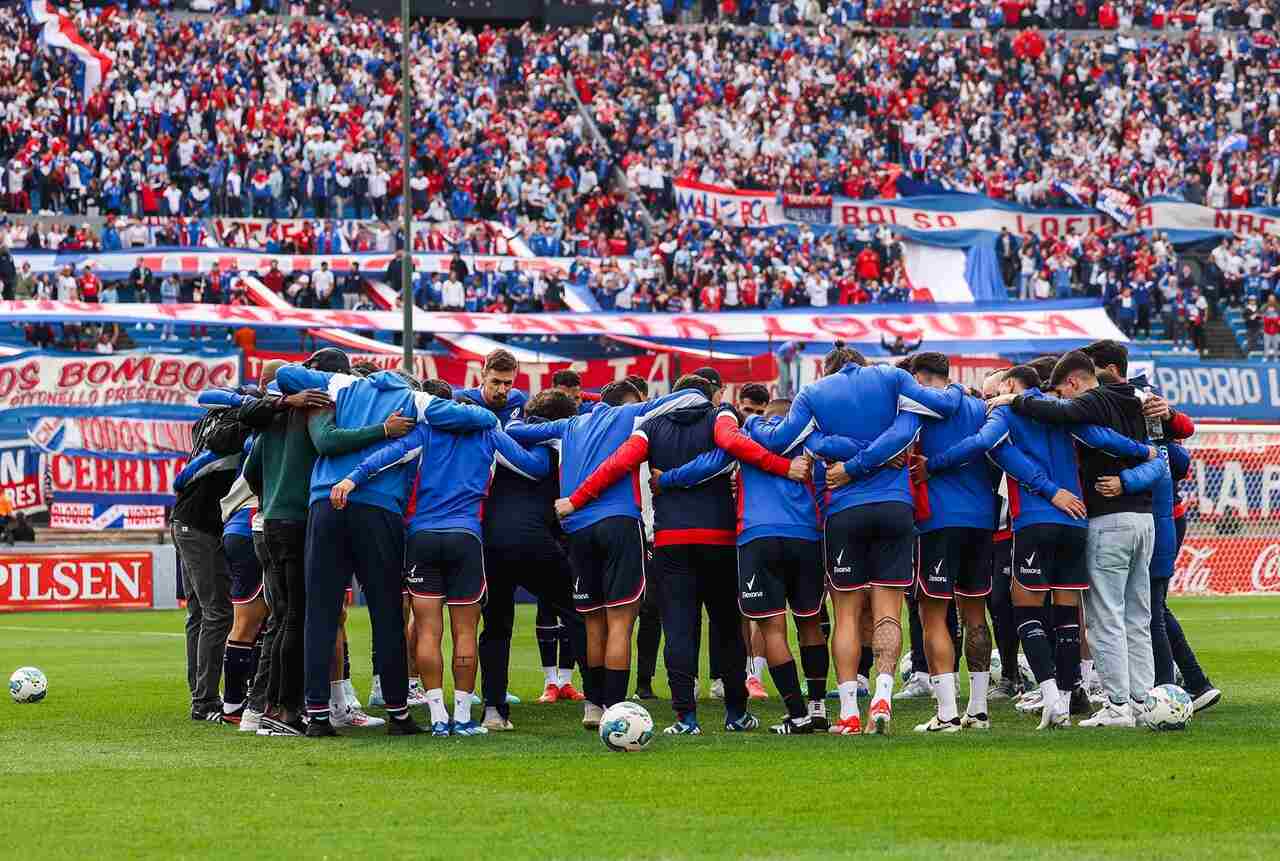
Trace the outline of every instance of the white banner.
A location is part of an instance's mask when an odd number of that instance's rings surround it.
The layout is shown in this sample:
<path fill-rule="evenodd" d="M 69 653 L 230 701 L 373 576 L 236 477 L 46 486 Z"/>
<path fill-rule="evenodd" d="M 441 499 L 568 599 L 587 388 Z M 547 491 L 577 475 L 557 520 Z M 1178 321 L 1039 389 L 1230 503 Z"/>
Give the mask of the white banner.
<path fill-rule="evenodd" d="M 157 405 L 195 406 L 198 394 L 206 388 L 238 385 L 239 361 L 237 356 L 208 357 L 128 352 L 109 355 L 90 354 L 68 355 L 30 353 L 0 360 L 0 410 L 36 407 L 56 407 L 81 409 L 90 414 L 102 407 L 143 403 Z M 82 322 L 94 317 L 78 305 L 49 319 Z M 183 306 L 137 306 L 143 308 L 171 308 Z M 128 319 L 161 319 L 157 317 L 135 316 Z M 221 306 L 190 306 L 196 308 Z"/>
<path fill-rule="evenodd" d="M 829 225 L 839 227 L 887 224 L 894 227 L 927 232 L 963 230 L 997 231 L 1005 227 L 1019 235 L 1029 231 L 1043 237 L 1063 236 L 1071 230 L 1083 234 L 1111 224 L 1111 219 L 1096 210 L 1041 212 L 1032 209 L 1000 208 L 962 208 L 970 198 L 960 198 L 944 208 L 913 206 L 910 198 L 893 201 L 859 201 L 837 198 L 832 201 Z M 769 192 L 739 191 L 677 180 L 674 185 L 678 214 L 683 218 L 722 223 L 730 226 L 767 227 L 802 223 L 788 218 L 776 194 Z M 1132 216 L 1131 229 L 1226 231 L 1240 234 L 1280 236 L 1280 217 L 1253 210 L 1219 210 L 1180 201 L 1164 201 L 1139 204 Z"/>
<path fill-rule="evenodd" d="M 449 334 L 624 335 L 645 338 L 768 341 L 844 341 L 852 343 L 879 343 L 881 336 L 974 344 L 1055 340 L 1126 339 L 1101 307 L 1071 301 L 990 305 L 934 306 L 896 305 L 850 306 L 847 313 L 740 313 L 642 314 L 580 313 L 508 314 L 415 311 L 414 328 L 416 332 Z M 297 328 L 328 327 L 359 330 L 402 331 L 401 312 L 364 312 L 201 304 L 95 304 L 30 300 L 0 302 L 0 321 L 153 322 L 237 327 L 246 325 Z M 0 408 L 12 406 L 21 380 L 28 380 L 27 389 L 40 392 L 61 373 L 56 368 L 43 375 L 40 364 L 29 370 L 28 361 L 0 363 Z M 132 364 L 133 372 L 113 371 L 112 356 L 93 360 L 58 360 L 78 363 L 73 381 L 85 376 L 112 379 L 118 374 L 129 379 L 148 375 Z M 229 372 L 203 368 L 188 373 L 202 387 L 227 384 L 210 380 L 235 377 Z M 149 375 L 159 375 L 162 361 L 208 361 L 178 357 L 149 356 Z M 185 389 L 161 389 L 162 403 L 187 403 Z M 176 368 L 164 366 L 166 385 L 173 386 L 175 377 L 187 381 L 187 365 Z M 67 394 L 66 387 L 53 388 L 69 406 L 92 405 L 72 402 L 81 395 Z M 99 368 L 91 376 L 85 368 L 91 365 Z M 14 365 L 27 369 L 18 377 Z M 144 357 L 132 356 L 135 366 Z"/>
<path fill-rule="evenodd" d="M 19 267 L 24 263 L 30 263 L 34 274 L 52 274 L 62 266 L 91 261 L 100 276 L 127 276 L 135 267 L 144 266 L 158 274 L 172 273 L 190 276 L 211 271 L 215 265 L 223 272 L 245 272 L 261 276 L 269 272 L 274 262 L 283 274 L 310 273 L 326 261 L 335 273 L 346 274 L 356 262 L 361 272 L 373 278 L 381 278 L 395 258 L 392 254 L 373 253 L 314 255 L 296 255 L 226 249 L 175 249 L 166 251 L 144 250 L 104 252 L 66 253 L 15 251 L 13 255 Z M 536 272 L 565 280 L 576 258 L 594 270 L 615 269 L 628 272 L 635 263 L 631 258 L 518 257 L 495 255 L 461 255 L 471 272 Z M 414 268 L 418 272 L 447 273 L 453 257 L 447 254 L 415 253 Z"/>

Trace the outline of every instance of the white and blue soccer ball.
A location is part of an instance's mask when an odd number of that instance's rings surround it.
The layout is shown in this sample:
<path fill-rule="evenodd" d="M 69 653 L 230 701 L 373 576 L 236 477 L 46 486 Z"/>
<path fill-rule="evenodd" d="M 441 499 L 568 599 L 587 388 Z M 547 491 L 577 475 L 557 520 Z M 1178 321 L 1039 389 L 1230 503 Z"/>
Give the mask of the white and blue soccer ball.
<path fill-rule="evenodd" d="M 1194 708 L 1192 700 L 1186 691 L 1177 685 L 1163 684 L 1150 689 L 1146 696 L 1143 709 L 1146 725 L 1153 730 L 1164 731 L 1185 729 L 1193 716 Z"/>
<path fill-rule="evenodd" d="M 9 681 L 9 689 L 12 699 L 17 703 L 22 704 L 39 702 L 46 696 L 48 687 L 47 679 L 42 671 L 34 667 L 21 667 L 13 672 Z"/>
<path fill-rule="evenodd" d="M 647 710 L 638 704 L 630 701 L 624 701 L 614 704 L 605 711 L 600 721 L 599 732 L 602 742 L 609 750 L 617 752 L 631 752 L 643 750 L 651 743 L 654 733 L 654 722 Z"/>

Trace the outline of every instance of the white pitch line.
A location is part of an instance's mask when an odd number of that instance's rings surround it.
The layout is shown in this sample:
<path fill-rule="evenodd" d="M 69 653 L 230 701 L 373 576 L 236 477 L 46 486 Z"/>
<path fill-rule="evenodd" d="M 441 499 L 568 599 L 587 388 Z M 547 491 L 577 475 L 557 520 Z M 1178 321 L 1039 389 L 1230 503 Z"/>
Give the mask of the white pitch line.
<path fill-rule="evenodd" d="M 0 633 L 8 631 L 37 632 L 66 633 L 98 634 L 136 636 L 171 637 L 185 638 L 185 633 L 95 629 L 89 629 L 58 627 L 19 626 L 0 623 Z"/>

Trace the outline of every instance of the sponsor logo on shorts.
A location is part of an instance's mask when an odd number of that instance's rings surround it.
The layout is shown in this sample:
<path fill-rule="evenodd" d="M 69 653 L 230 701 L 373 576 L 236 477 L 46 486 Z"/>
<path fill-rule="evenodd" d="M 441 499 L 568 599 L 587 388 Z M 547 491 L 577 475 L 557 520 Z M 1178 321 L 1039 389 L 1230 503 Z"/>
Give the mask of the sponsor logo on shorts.
<path fill-rule="evenodd" d="M 837 574 L 846 574 L 851 572 L 853 566 L 842 566 L 842 557 L 846 548 L 841 548 L 834 561 L 833 572 Z"/>
<path fill-rule="evenodd" d="M 764 591 L 745 591 L 741 594 L 743 599 L 748 599 L 759 598 L 764 596 Z"/>
<path fill-rule="evenodd" d="M 404 577 L 405 581 L 410 583 L 419 584 L 422 582 L 422 578 L 416 574 L 416 563 L 407 570 Z"/>
<path fill-rule="evenodd" d="M 754 583 L 758 575 L 751 575 L 753 576 L 746 581 L 746 586 L 748 590 L 754 589 Z"/>
<path fill-rule="evenodd" d="M 946 582 L 946 577 L 940 575 L 940 570 L 946 559 L 940 559 L 934 569 L 932 574 L 929 577 L 930 582 Z"/>
<path fill-rule="evenodd" d="M 1037 552 L 1032 552 L 1026 559 L 1025 566 L 1032 566 Z"/>

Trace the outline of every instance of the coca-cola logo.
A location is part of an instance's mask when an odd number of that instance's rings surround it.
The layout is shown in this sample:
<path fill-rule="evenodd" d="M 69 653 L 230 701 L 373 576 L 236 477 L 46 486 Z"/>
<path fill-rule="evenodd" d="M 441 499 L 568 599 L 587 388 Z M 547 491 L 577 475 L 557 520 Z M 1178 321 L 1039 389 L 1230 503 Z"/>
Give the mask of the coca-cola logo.
<path fill-rule="evenodd" d="M 1175 567 L 1170 586 L 1170 592 L 1193 593 L 1206 593 L 1210 591 L 1210 582 L 1213 575 L 1212 568 L 1207 564 L 1217 550 L 1212 546 L 1195 546 L 1184 543 L 1175 563 Z"/>
<path fill-rule="evenodd" d="M 1253 564 L 1251 574 L 1251 583 L 1254 591 L 1280 591 L 1280 543 L 1273 543 L 1264 548 L 1256 557 Z"/>

